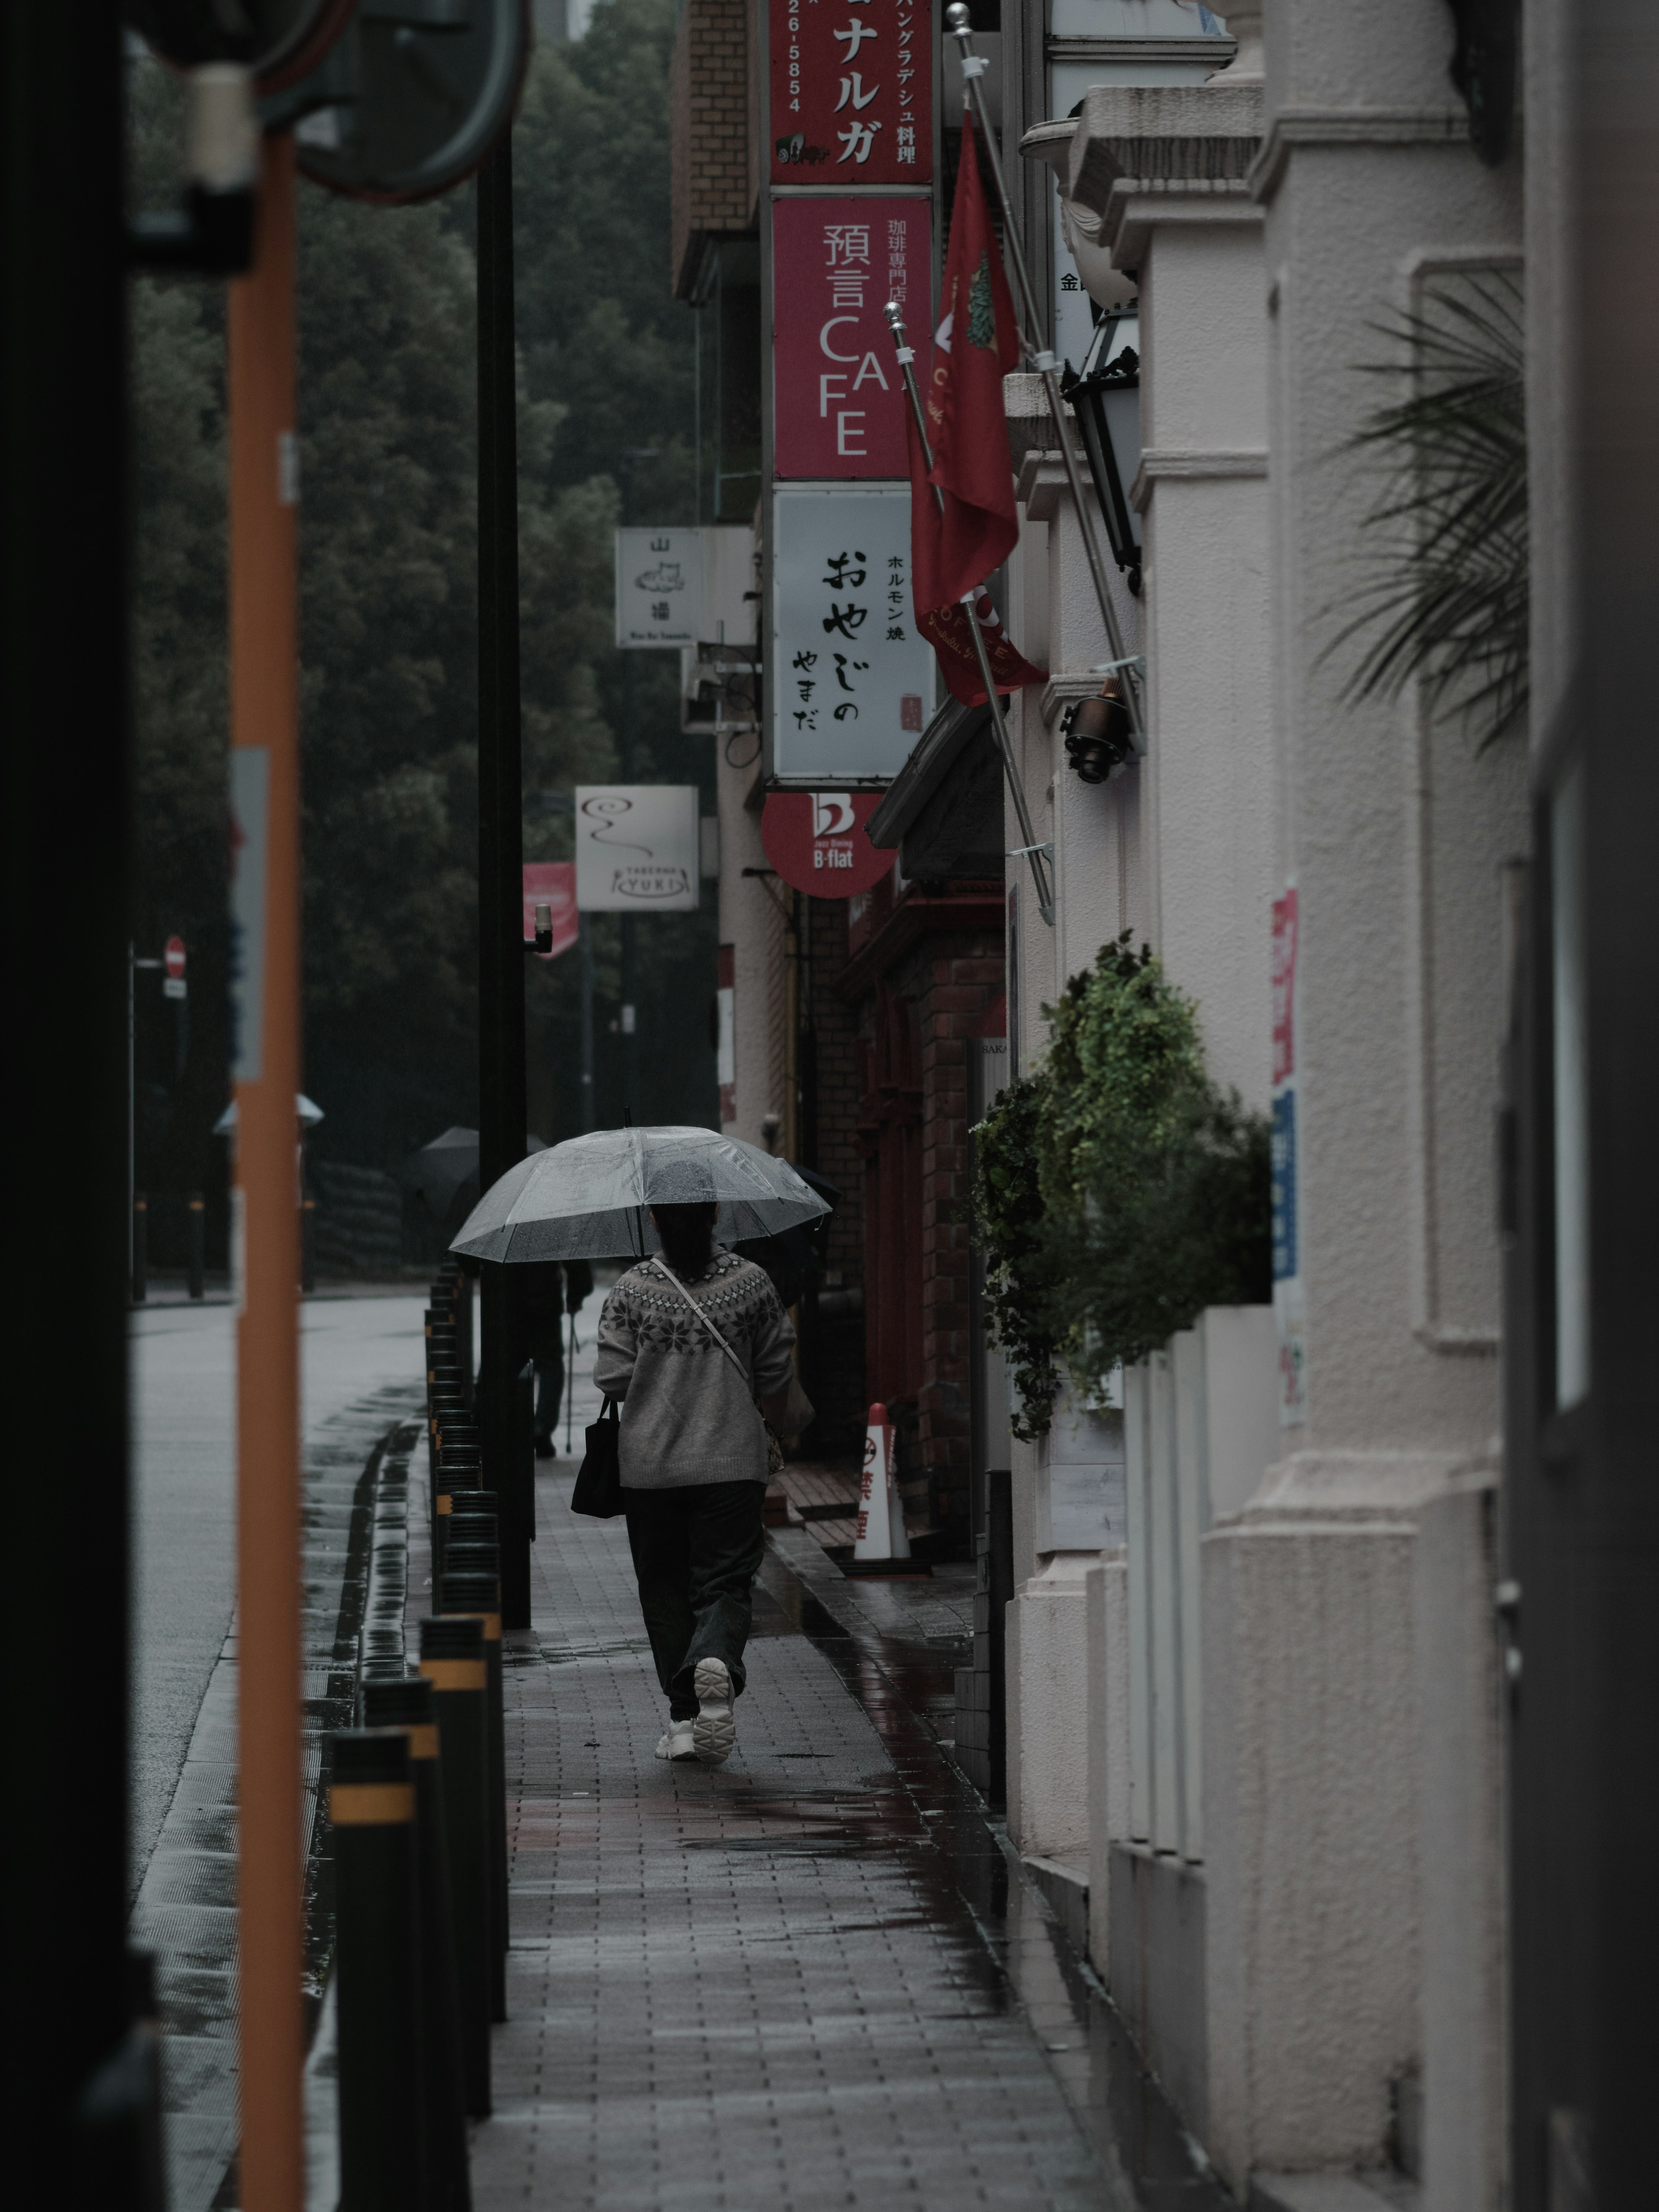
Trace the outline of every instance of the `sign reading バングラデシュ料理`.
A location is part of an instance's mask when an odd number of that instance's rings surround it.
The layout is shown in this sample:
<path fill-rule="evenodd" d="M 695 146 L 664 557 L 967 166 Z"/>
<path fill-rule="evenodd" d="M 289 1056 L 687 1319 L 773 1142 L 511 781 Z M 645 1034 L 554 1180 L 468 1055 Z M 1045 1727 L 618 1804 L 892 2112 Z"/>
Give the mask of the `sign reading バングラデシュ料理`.
<path fill-rule="evenodd" d="M 769 0 L 771 179 L 775 185 L 929 185 L 933 175 L 933 9 L 929 0 Z"/>

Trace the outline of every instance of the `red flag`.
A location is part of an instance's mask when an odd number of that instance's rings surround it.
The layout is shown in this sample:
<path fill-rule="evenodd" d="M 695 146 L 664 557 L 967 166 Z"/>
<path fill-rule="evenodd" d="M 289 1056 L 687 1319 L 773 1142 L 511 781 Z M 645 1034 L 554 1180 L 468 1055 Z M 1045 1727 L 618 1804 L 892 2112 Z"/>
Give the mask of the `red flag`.
<path fill-rule="evenodd" d="M 924 451 L 913 410 L 907 409 L 912 498 L 912 574 L 916 625 L 933 647 L 951 695 L 965 704 L 980 704 L 987 697 L 973 644 L 969 611 L 958 599 L 945 601 L 938 586 L 944 520 L 926 466 Z M 1012 692 L 1026 684 L 1045 681 L 1043 672 L 1026 662 L 1003 629 L 989 594 L 980 587 L 974 604 L 995 684 L 999 691 Z"/>
<path fill-rule="evenodd" d="M 982 583 L 1006 558 L 1018 536 L 1002 388 L 1002 377 L 1018 367 L 1021 353 L 1016 320 L 984 192 L 971 112 L 964 114 L 960 159 L 932 370 L 926 397 L 927 437 L 934 457 L 931 480 L 945 494 L 934 605 L 948 605 Z"/>

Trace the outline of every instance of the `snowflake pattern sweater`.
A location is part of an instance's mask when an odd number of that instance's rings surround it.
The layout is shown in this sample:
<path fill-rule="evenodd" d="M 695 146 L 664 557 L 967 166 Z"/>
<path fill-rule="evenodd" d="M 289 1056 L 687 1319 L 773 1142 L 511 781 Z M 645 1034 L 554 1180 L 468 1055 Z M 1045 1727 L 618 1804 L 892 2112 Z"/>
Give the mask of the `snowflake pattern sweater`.
<path fill-rule="evenodd" d="M 794 1332 L 770 1279 L 761 1267 L 716 1245 L 711 1266 L 696 1279 L 679 1280 L 716 1325 L 751 1380 L 752 1390 L 655 1260 L 643 1260 L 618 1279 L 601 1311 L 593 1376 L 599 1390 L 623 1401 L 619 1448 L 621 1483 L 630 1488 L 672 1487 L 739 1480 L 768 1480 L 765 1431 L 753 1398 L 771 1396 L 790 1379 Z"/>

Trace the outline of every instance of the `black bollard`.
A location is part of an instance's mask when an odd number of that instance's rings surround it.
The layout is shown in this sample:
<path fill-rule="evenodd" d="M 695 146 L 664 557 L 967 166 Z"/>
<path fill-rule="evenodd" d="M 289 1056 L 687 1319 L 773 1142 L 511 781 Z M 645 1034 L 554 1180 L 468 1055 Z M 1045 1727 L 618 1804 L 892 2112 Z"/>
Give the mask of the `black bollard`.
<path fill-rule="evenodd" d="M 436 1713 L 432 1684 L 423 1678 L 404 1675 L 401 1679 L 364 1681 L 361 1694 L 362 1722 L 367 1729 L 400 1729 L 406 1733 L 415 1785 L 422 1972 L 422 2015 L 427 2118 L 428 2197 L 433 2212 L 470 2212 L 471 2199 L 458 1978 Z"/>
<path fill-rule="evenodd" d="M 447 1519 L 453 1509 L 453 1498 L 459 1491 L 477 1491 L 482 1479 L 481 1452 L 475 1446 L 450 1446 L 440 1449 L 433 1484 L 433 1587 L 442 1572 Z"/>
<path fill-rule="evenodd" d="M 424 1619 L 421 1624 L 420 1674 L 432 1686 L 439 1731 L 444 1823 L 450 1869 L 466 2112 L 476 2119 L 491 2112 L 489 2032 L 493 1953 L 492 1881 L 489 1808 L 489 1735 L 488 1674 L 482 1619 L 470 1616 Z"/>
<path fill-rule="evenodd" d="M 188 1295 L 192 1301 L 201 1301 L 204 1297 L 205 1202 L 203 1194 L 195 1191 L 187 1200 L 188 1243 Z"/>
<path fill-rule="evenodd" d="M 428 2203 L 422 2183 L 422 2045 L 415 1796 L 407 1737 L 399 1731 L 345 1731 L 331 1736 L 332 1771 L 329 1804 L 336 1890 L 340 2185 L 339 2212 L 401 2212 Z"/>
<path fill-rule="evenodd" d="M 498 1563 L 492 1547 L 449 1546 L 449 1565 L 438 1586 L 440 1614 L 478 1617 L 484 1640 L 488 1686 L 488 1732 L 492 1957 L 492 2019 L 506 2019 L 505 1960 L 509 1941 L 503 1698 Z M 471 1556 L 458 1563 L 456 1554 L 463 1548 Z"/>

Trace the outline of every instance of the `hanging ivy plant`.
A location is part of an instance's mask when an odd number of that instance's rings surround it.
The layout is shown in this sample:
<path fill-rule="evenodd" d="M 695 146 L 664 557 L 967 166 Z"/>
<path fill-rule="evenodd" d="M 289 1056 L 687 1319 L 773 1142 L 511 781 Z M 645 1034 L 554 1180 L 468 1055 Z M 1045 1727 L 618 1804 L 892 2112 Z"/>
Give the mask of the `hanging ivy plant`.
<path fill-rule="evenodd" d="M 1010 1415 L 1014 1433 L 1029 1441 L 1047 1431 L 1060 1377 L 1054 1361 L 1057 1345 L 1051 1310 L 1054 1286 L 1045 1258 L 1043 1208 L 1039 1188 L 1037 1138 L 1044 1079 L 1020 1079 L 1002 1092 L 990 1113 L 975 1129 L 971 1205 L 975 1243 L 987 1257 L 986 1302 L 993 1335 L 1008 1358 L 1020 1402 Z"/>
<path fill-rule="evenodd" d="M 1211 1304 L 1261 1303 L 1271 1297 L 1269 1125 L 1211 1082 L 1204 1066 L 1194 1004 L 1171 985 L 1146 946 L 1136 953 L 1127 933 L 1068 983 L 1058 1007 L 1045 1010 L 1054 1027 L 1045 1066 L 1007 1094 L 976 1133 L 975 1231 L 990 1264 L 988 1292 L 994 1329 L 1013 1364 L 1024 1403 L 1015 1432 L 1030 1437 L 1048 1429 L 1062 1369 L 1081 1396 L 1098 1396 L 1115 1366 L 1143 1358 Z"/>

